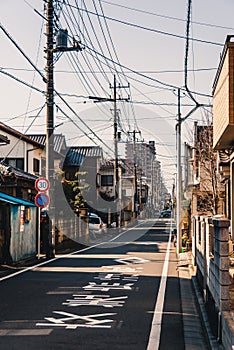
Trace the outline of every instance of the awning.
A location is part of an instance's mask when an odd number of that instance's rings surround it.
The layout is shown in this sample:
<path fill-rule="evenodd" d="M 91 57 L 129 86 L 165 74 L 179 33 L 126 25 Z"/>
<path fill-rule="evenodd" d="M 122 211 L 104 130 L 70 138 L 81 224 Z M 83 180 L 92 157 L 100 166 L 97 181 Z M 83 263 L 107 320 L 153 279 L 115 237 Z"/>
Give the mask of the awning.
<path fill-rule="evenodd" d="M 35 204 L 29 201 L 24 200 L 20 198 L 15 197 L 10 195 L 8 195 L 4 193 L 0 192 L 0 201 L 8 203 L 15 205 L 34 206 L 33 207 L 37 206 Z"/>

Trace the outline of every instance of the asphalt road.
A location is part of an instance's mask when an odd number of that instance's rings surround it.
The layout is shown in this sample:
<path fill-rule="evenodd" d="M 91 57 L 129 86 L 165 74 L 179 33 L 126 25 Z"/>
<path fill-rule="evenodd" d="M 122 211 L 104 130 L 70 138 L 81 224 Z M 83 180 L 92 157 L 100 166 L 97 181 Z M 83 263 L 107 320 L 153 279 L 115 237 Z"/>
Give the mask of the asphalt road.
<path fill-rule="evenodd" d="M 0 279 L 0 349 L 9 350 L 61 350 L 71 350 L 75 349 L 90 350 L 105 350 L 126 349 L 130 350 L 185 349 L 181 307 L 180 290 L 175 249 L 170 241 L 171 221 L 163 219 L 155 221 L 143 221 L 136 227 L 119 234 L 108 242 L 97 243 L 95 247 L 89 247 L 78 252 L 53 259 L 49 262 L 44 262 L 27 270 L 11 274 L 10 278 Z"/>

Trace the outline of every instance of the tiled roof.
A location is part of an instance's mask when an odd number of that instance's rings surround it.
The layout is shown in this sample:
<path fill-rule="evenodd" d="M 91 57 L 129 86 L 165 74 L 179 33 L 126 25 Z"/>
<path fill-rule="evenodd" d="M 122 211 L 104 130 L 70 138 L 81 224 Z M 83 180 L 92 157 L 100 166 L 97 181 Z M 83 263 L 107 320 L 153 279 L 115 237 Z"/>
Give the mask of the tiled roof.
<path fill-rule="evenodd" d="M 9 168 L 10 173 L 15 175 L 15 176 L 19 178 L 19 177 L 22 178 L 35 181 L 38 177 L 38 176 L 32 174 L 16 168 L 10 167 Z"/>
<path fill-rule="evenodd" d="M 65 158 L 64 165 L 69 166 L 78 166 L 82 165 L 83 162 L 85 157 L 100 158 L 104 157 L 103 156 L 103 152 L 100 146 L 83 146 L 81 147 L 71 147 L 69 148 Z"/>
<path fill-rule="evenodd" d="M 100 168 L 100 170 L 114 169 L 114 162 L 110 160 L 107 160 L 103 162 Z"/>
<path fill-rule="evenodd" d="M 9 175 L 13 175 L 17 177 L 18 178 L 22 178 L 35 181 L 38 177 L 38 176 L 32 174 L 24 171 L 20 169 L 15 168 L 11 166 L 6 165 L 2 163 L 0 163 L 0 175 L 5 176 Z"/>
<path fill-rule="evenodd" d="M 64 135 L 60 134 L 54 134 L 54 151 L 58 153 L 63 153 L 64 146 L 66 146 L 65 137 Z M 44 147 L 46 144 L 46 135 L 44 134 L 29 134 L 28 137 L 36 142 L 42 144 Z"/>

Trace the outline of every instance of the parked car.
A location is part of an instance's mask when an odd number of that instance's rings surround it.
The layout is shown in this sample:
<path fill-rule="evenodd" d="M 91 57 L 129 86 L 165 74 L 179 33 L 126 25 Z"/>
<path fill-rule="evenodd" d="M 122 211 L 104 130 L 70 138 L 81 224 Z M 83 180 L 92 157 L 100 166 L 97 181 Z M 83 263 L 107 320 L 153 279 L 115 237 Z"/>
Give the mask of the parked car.
<path fill-rule="evenodd" d="M 104 225 L 100 217 L 97 215 L 93 213 L 90 213 L 88 214 L 89 218 L 89 231 L 94 234 L 104 233 L 102 232 L 106 231 L 104 229 Z"/>
<path fill-rule="evenodd" d="M 171 210 L 167 209 L 166 210 L 162 210 L 160 216 L 160 218 L 170 218 L 171 216 Z"/>

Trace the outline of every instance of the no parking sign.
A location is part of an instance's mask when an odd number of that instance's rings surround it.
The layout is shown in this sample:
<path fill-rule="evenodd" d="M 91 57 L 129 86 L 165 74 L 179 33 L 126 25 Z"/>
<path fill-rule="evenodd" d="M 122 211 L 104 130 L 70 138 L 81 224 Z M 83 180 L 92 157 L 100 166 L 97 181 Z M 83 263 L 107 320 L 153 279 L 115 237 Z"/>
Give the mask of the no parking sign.
<path fill-rule="evenodd" d="M 47 207 L 50 201 L 50 200 L 48 195 L 44 193 L 38 193 L 35 198 L 35 203 L 38 207 L 43 208 Z"/>

